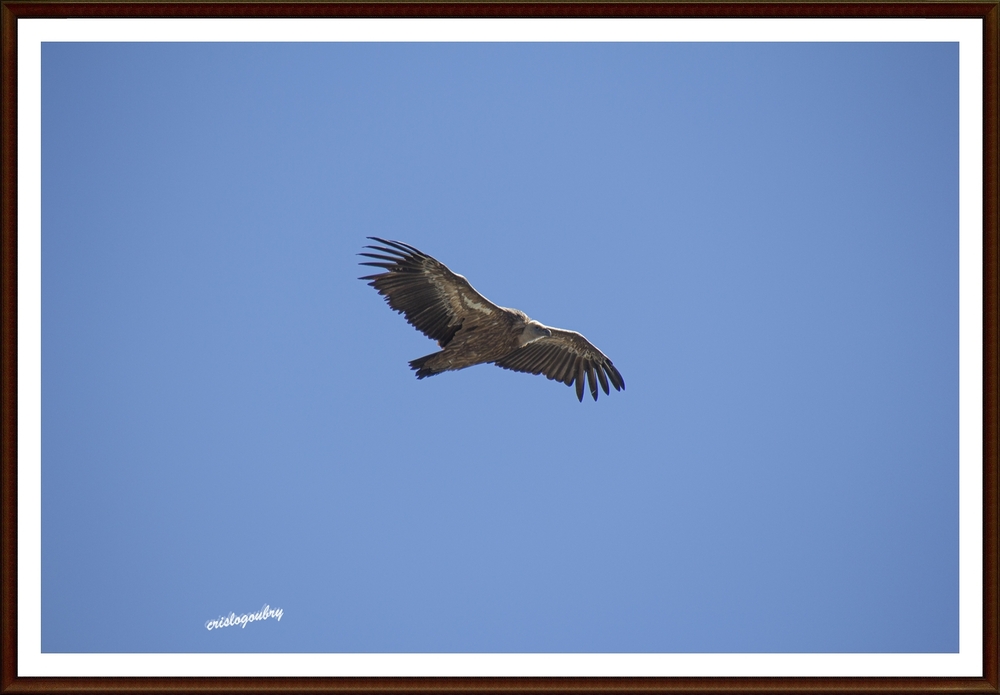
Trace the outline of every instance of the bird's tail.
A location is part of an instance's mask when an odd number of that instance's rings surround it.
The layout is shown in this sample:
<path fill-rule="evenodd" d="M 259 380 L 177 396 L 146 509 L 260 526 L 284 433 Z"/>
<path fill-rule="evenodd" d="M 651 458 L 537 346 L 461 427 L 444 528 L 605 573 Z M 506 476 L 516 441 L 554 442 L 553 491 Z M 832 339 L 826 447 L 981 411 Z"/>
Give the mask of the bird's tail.
<path fill-rule="evenodd" d="M 439 351 L 411 361 L 409 363 L 411 369 L 415 370 L 417 378 L 420 379 L 438 374 L 448 369 L 434 364 L 434 358 L 440 356 L 442 351 Z"/>

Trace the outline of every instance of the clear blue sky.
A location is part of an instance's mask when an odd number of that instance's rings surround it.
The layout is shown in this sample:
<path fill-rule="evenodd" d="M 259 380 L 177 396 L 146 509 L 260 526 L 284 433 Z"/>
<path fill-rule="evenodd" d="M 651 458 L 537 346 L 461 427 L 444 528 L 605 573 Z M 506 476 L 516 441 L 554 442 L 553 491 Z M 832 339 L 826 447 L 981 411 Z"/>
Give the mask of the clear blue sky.
<path fill-rule="evenodd" d="M 958 57 L 957 44 L 48 44 L 42 57 L 42 651 L 561 652 L 955 652 L 958 646 Z M 486 365 L 417 382 L 406 362 L 437 349 L 360 281 L 359 253 L 370 234 L 409 242 L 462 273 L 487 297 L 550 325 L 578 330 L 608 354 L 627 381 L 627 391 L 580 404 L 564 385 Z M 267 605 L 283 609 L 283 620 L 209 632 L 205 621 Z"/>

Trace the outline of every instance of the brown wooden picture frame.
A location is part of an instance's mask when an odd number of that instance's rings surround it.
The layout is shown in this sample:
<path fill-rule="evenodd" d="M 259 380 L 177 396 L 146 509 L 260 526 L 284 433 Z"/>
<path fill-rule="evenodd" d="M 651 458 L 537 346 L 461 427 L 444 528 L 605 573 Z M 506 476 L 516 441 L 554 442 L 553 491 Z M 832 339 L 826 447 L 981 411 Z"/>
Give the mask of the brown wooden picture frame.
<path fill-rule="evenodd" d="M 618 3 L 610 2 L 168 2 L 146 0 L 114 2 L 4 1 L 0 3 L 0 34 L 2 38 L 2 135 L 2 192 L 0 196 L 0 263 L 2 267 L 2 468 L 2 532 L 0 536 L 2 559 L 0 692 L 290 692 L 717 692 L 937 692 L 1000 693 L 998 574 L 998 462 L 1000 431 L 998 424 L 998 322 L 1000 290 L 998 283 L 998 207 L 1000 184 L 998 177 L 998 83 L 1000 60 L 1000 0 L 973 2 L 711 2 Z M 790 18 L 979 18 L 983 24 L 983 458 L 983 676 L 963 678 L 768 677 L 764 678 L 396 678 L 205 678 L 183 677 L 101 678 L 24 678 L 17 673 L 18 654 L 17 517 L 17 364 L 17 190 L 17 80 L 18 20 L 29 18 L 119 18 L 282 18 L 354 17 L 575 18 L 579 17 Z"/>

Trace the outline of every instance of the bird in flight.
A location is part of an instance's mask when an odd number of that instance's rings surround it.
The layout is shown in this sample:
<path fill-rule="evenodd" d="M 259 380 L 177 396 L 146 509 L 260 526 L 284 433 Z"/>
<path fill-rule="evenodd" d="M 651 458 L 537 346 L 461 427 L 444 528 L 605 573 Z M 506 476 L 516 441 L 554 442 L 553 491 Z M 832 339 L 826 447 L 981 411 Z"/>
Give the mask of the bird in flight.
<path fill-rule="evenodd" d="M 598 381 L 607 395 L 611 384 L 618 392 L 626 387 L 623 378 L 611 360 L 578 332 L 546 326 L 531 319 L 522 311 L 498 306 L 476 291 L 464 277 L 451 271 L 442 263 L 412 246 L 401 242 L 367 237 L 383 246 L 368 245 L 363 248 L 374 250 L 358 254 L 375 260 L 360 264 L 385 269 L 380 273 L 362 277 L 383 296 L 390 307 L 405 316 L 407 322 L 433 340 L 443 349 L 409 362 L 418 379 L 479 364 L 491 363 L 505 369 L 539 375 L 576 387 L 576 396 L 583 401 L 585 381 L 594 400 L 598 400 Z"/>

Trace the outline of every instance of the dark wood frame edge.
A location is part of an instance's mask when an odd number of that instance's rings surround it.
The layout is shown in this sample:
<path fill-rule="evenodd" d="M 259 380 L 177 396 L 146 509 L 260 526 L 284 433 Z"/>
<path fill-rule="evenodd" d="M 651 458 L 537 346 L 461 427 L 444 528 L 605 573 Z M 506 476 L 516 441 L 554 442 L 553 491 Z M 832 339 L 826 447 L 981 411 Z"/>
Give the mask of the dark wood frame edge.
<path fill-rule="evenodd" d="M 240 2 L 0 2 L 0 167 L 0 332 L 0 454 L 0 525 L 0 693 L 134 692 L 139 693 L 221 692 L 313 693 L 318 691 L 435 693 L 440 692 L 734 692 L 819 693 L 845 692 L 902 693 L 1000 693 L 1000 537 L 998 519 L 1000 436 L 1000 331 L 1000 242 L 997 223 L 1000 218 L 1000 134 L 998 128 L 1000 5 L 996 0 L 986 2 L 758 3 L 535 3 L 361 2 L 327 3 L 289 2 L 263 4 Z M 984 318 L 983 433 L 984 478 L 983 579 L 984 676 L 980 678 L 329 678 L 18 678 L 17 673 L 17 104 L 17 19 L 32 17 L 85 17 L 269 17 L 282 16 L 567 17 L 604 16 L 765 17 L 873 17 L 979 17 L 984 20 L 983 35 Z"/>

